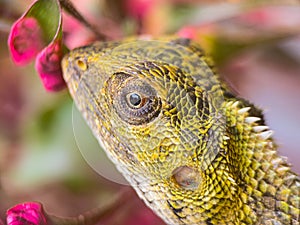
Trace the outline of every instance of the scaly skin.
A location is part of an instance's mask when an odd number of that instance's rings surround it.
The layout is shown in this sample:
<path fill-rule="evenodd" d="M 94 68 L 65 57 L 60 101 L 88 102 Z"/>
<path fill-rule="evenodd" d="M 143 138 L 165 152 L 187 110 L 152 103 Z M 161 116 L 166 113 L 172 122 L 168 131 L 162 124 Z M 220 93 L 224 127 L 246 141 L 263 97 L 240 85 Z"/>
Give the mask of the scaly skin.
<path fill-rule="evenodd" d="M 277 154 L 271 131 L 265 126 L 262 112 L 247 101 L 233 95 L 217 74 L 210 59 L 206 57 L 200 47 L 188 40 L 174 37 L 166 37 L 156 40 L 129 39 L 119 42 L 97 43 L 71 51 L 63 60 L 64 76 L 75 103 L 110 158 L 148 206 L 168 224 L 219 224 L 287 224 L 300 225 L 300 181 L 296 174 L 292 172 L 285 159 Z"/>

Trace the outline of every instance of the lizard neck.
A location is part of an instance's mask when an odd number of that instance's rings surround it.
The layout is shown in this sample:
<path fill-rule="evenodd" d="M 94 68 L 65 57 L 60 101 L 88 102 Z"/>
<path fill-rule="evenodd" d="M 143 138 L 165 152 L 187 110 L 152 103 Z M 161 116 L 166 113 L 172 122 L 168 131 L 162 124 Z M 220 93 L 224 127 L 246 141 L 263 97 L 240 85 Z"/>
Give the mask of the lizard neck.
<path fill-rule="evenodd" d="M 300 184 L 299 177 L 293 173 L 285 158 L 278 155 L 276 149 L 276 145 L 272 138 L 273 132 L 264 124 L 263 117 L 258 110 L 248 103 L 242 101 L 230 101 L 226 102 L 227 133 L 229 138 L 228 141 L 228 155 L 229 165 L 232 165 L 230 169 L 235 176 L 235 180 L 239 188 L 238 193 L 238 205 L 245 210 L 239 210 L 245 214 L 240 217 L 245 217 L 245 221 L 250 224 L 255 223 L 262 223 L 267 220 L 275 222 L 279 220 L 283 224 L 299 224 L 299 220 Z"/>

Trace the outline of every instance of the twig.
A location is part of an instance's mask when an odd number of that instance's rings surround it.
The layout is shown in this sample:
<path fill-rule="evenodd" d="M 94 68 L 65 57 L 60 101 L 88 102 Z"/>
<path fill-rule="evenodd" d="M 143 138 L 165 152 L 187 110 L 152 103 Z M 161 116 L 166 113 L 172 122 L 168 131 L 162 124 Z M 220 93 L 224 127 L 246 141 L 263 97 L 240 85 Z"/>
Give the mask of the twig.
<path fill-rule="evenodd" d="M 131 189 L 127 188 L 126 189 L 120 192 L 120 193 L 113 197 L 112 201 L 106 204 L 94 209 L 84 213 L 76 217 L 59 217 L 52 215 L 48 215 L 48 220 L 50 225 L 95 225 L 105 218 L 105 217 L 110 216 L 117 212 L 117 210 L 125 205 L 127 205 L 127 203 L 132 196 L 133 193 Z"/>

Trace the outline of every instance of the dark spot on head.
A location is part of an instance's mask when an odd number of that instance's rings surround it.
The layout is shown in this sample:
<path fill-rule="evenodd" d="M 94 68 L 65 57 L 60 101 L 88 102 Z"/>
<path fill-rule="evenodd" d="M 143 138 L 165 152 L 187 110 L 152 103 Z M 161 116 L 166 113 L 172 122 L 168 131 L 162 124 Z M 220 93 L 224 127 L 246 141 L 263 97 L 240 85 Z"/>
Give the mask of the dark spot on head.
<path fill-rule="evenodd" d="M 185 46 L 189 46 L 191 42 L 191 40 L 187 38 L 177 38 L 179 39 L 172 40 L 170 43 L 172 44 Z"/>

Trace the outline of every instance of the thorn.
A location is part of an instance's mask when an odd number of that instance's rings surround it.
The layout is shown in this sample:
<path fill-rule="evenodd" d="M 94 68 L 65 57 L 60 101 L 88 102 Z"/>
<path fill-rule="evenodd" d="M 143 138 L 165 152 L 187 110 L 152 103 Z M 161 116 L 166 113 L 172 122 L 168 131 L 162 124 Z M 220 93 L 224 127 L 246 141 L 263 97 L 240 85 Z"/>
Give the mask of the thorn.
<path fill-rule="evenodd" d="M 282 179 L 285 181 L 295 181 L 295 187 L 300 187 L 300 183 L 298 182 L 297 181 L 297 176 L 293 174 L 286 176 Z"/>
<path fill-rule="evenodd" d="M 268 143 L 267 141 L 262 141 L 258 143 L 257 142 L 257 146 L 261 148 L 266 146 Z M 269 150 L 268 152 L 270 152 Z M 267 154 L 267 153 L 266 152 L 266 154 Z"/>
<path fill-rule="evenodd" d="M 272 156 L 276 154 L 277 152 L 274 150 L 270 150 L 266 152 L 265 155 Z"/>
<path fill-rule="evenodd" d="M 260 120 L 262 120 L 258 117 L 246 117 L 245 120 L 245 122 L 251 124 Z"/>
<path fill-rule="evenodd" d="M 274 169 L 277 169 L 279 166 L 279 164 L 280 166 L 282 162 L 283 164 L 283 162 L 282 158 L 278 157 L 276 158 L 272 160 L 271 159 L 271 164 L 273 164 Z"/>
<path fill-rule="evenodd" d="M 273 156 L 271 155 L 276 155 L 277 152 L 274 150 L 272 150 L 265 153 L 267 154 Z"/>
<path fill-rule="evenodd" d="M 250 110 L 252 108 L 250 107 L 246 107 L 242 108 L 238 110 L 238 114 L 243 114 Z"/>
<path fill-rule="evenodd" d="M 276 170 L 277 172 L 282 174 L 285 173 L 290 170 L 290 168 L 285 166 L 281 166 L 283 167 L 280 167 Z"/>
<path fill-rule="evenodd" d="M 272 142 L 270 142 L 272 141 L 268 142 L 268 147 L 273 148 L 274 147 Z"/>
<path fill-rule="evenodd" d="M 229 140 L 231 138 L 227 136 L 223 136 L 224 141 L 225 140 Z"/>
<path fill-rule="evenodd" d="M 256 135 L 258 136 L 262 139 L 265 140 L 271 137 L 274 133 L 272 130 L 267 130 L 269 131 L 265 131 L 258 134 Z"/>
<path fill-rule="evenodd" d="M 236 108 L 238 106 L 239 102 L 240 101 L 237 101 L 233 103 L 232 106 L 232 107 Z"/>
<path fill-rule="evenodd" d="M 255 132 L 261 132 L 268 129 L 270 128 L 267 126 L 254 126 L 253 129 Z"/>

